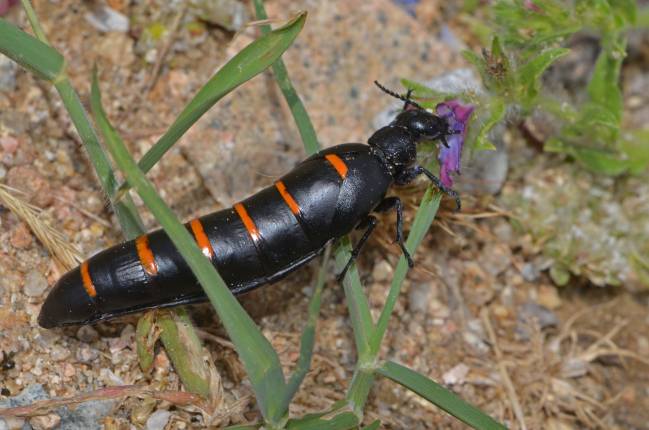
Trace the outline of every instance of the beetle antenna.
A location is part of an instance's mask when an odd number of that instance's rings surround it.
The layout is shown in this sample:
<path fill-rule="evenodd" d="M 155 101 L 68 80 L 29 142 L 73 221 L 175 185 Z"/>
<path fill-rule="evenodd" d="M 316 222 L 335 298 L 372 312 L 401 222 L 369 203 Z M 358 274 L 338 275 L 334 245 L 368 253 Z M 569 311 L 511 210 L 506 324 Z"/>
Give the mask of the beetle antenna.
<path fill-rule="evenodd" d="M 375 80 L 374 82 L 377 87 L 389 95 L 401 100 L 405 101 L 404 110 L 406 110 L 409 104 L 422 110 L 426 110 L 423 107 L 411 99 L 410 97 L 412 93 L 412 89 L 409 89 L 406 96 L 401 95 L 393 91 L 388 89 Z"/>

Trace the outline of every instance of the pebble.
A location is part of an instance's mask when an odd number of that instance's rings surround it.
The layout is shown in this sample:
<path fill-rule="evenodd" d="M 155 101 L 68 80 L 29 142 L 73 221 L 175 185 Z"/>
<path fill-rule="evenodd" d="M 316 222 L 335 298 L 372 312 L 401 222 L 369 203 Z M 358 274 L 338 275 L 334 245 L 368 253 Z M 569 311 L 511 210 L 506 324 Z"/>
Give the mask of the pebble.
<path fill-rule="evenodd" d="M 58 415 L 53 413 L 51 414 L 34 417 L 30 419 L 30 424 L 34 430 L 49 430 L 57 428 L 61 422 L 61 417 Z"/>
<path fill-rule="evenodd" d="M 25 279 L 24 292 L 27 296 L 32 297 L 37 297 L 41 296 L 48 287 L 48 284 L 46 279 L 41 272 L 36 270 L 32 270 L 26 274 Z"/>
<path fill-rule="evenodd" d="M 76 356 L 79 361 L 83 363 L 93 363 L 99 356 L 99 351 L 96 349 L 91 347 L 84 343 L 78 350 Z"/>
<path fill-rule="evenodd" d="M 31 245 L 32 241 L 32 236 L 30 231 L 26 224 L 21 222 L 13 230 L 10 237 L 10 243 L 14 248 L 19 249 L 26 249 Z"/>
<path fill-rule="evenodd" d="M 560 307 L 562 303 L 562 301 L 559 295 L 556 287 L 552 285 L 541 285 L 539 288 L 537 301 L 540 305 L 552 310 L 556 309 Z"/>
<path fill-rule="evenodd" d="M 16 86 L 16 78 L 18 67 L 16 63 L 13 60 L 3 55 L 0 58 L 0 91 L 5 92 L 11 92 L 15 90 Z"/>
<path fill-rule="evenodd" d="M 54 361 L 62 361 L 70 357 L 71 351 L 68 349 L 58 345 L 55 345 L 49 348 L 50 356 Z"/>
<path fill-rule="evenodd" d="M 527 262 L 522 267 L 521 271 L 521 275 L 522 275 L 524 280 L 528 282 L 535 282 L 538 278 L 540 274 L 539 270 L 536 267 L 533 263 Z"/>
<path fill-rule="evenodd" d="M 425 313 L 429 309 L 429 305 L 432 295 L 432 289 L 430 283 L 413 283 L 408 293 L 408 298 L 409 308 L 411 311 Z"/>
<path fill-rule="evenodd" d="M 468 373 L 470 369 L 466 364 L 460 363 L 448 371 L 443 374 L 442 379 L 446 385 L 450 385 L 463 384 Z"/>
<path fill-rule="evenodd" d="M 84 325 L 79 328 L 75 336 L 81 341 L 87 343 L 93 342 L 99 338 L 99 334 L 93 327 L 88 325 Z"/>
<path fill-rule="evenodd" d="M 85 18 L 88 23 L 98 30 L 104 32 L 117 32 L 126 33 L 129 29 L 129 21 L 126 16 L 105 5 L 102 5 L 95 7 L 93 11 L 86 14 Z"/>
<path fill-rule="evenodd" d="M 550 310 L 544 306 L 533 302 L 527 302 L 521 306 L 518 314 L 518 318 L 516 330 L 517 337 L 522 341 L 529 340 L 530 336 L 530 324 L 533 324 L 535 320 L 541 329 L 552 326 L 557 326 L 559 323 L 557 316 Z"/>
<path fill-rule="evenodd" d="M 163 430 L 167 424 L 171 416 L 170 412 L 166 410 L 157 410 L 147 419 L 146 424 L 146 430 Z"/>
<path fill-rule="evenodd" d="M 237 31 L 241 29 L 244 23 L 248 22 L 249 18 L 246 6 L 240 0 L 191 0 L 190 3 L 194 13 L 202 20 L 224 28 L 230 31 Z"/>
<path fill-rule="evenodd" d="M 372 274 L 373 280 L 379 282 L 391 280 L 393 273 L 393 269 L 391 265 L 385 260 L 381 260 L 378 264 L 375 265 Z"/>

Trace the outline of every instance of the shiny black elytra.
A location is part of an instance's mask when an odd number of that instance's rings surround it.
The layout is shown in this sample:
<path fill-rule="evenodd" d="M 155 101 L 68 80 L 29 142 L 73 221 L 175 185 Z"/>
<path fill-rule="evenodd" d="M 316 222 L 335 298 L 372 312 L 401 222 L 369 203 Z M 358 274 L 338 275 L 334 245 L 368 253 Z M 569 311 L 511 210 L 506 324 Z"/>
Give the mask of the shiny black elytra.
<path fill-rule="evenodd" d="M 412 268 L 413 263 L 403 243 L 403 222 L 401 202 L 398 197 L 384 197 L 391 186 L 409 183 L 422 173 L 444 192 L 454 197 L 459 210 L 460 202 L 457 193 L 443 187 L 438 178 L 416 163 L 417 143 L 424 140 L 439 140 L 446 145 L 446 137 L 452 133 L 446 120 L 430 113 L 410 99 L 410 92 L 404 97 L 376 84 L 386 93 L 405 101 L 404 109 L 393 122 L 375 132 L 366 144 L 344 144 L 328 148 L 308 158 L 269 187 L 230 208 L 191 221 L 187 226 L 205 255 L 216 267 L 233 293 L 240 294 L 262 285 L 278 280 L 315 257 L 328 243 L 349 233 L 355 228 L 365 228 L 365 232 L 353 250 L 351 258 L 339 276 L 341 280 L 377 224 L 377 220 L 371 213 L 395 209 L 397 214 L 397 230 L 396 239 Z M 205 294 L 187 265 L 163 230 L 157 230 L 133 240 L 106 249 L 64 275 L 53 288 L 42 307 L 38 321 L 43 328 L 89 323 L 151 308 L 171 306 L 207 300 Z"/>

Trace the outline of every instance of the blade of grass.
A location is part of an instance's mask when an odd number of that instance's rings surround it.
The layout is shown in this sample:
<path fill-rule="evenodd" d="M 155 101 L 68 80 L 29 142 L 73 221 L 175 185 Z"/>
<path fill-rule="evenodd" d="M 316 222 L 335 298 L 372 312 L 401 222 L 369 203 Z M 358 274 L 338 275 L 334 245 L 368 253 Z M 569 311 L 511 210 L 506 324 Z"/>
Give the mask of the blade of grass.
<path fill-rule="evenodd" d="M 357 350 L 359 355 L 359 360 L 367 357 L 370 351 L 369 345 L 370 340 L 374 331 L 374 324 L 369 308 L 369 304 L 362 287 L 356 266 L 356 264 L 352 264 L 343 281 L 343 285 L 347 302 Z M 336 250 L 336 273 L 340 272 L 348 261 L 351 256 L 351 242 L 348 236 L 340 240 L 340 244 Z"/>
<path fill-rule="evenodd" d="M 369 425 L 362 428 L 361 430 L 378 430 L 380 427 L 381 423 L 379 420 L 375 420 L 370 424 Z"/>
<path fill-rule="evenodd" d="M 0 52 L 7 56 L 42 79 L 46 80 L 52 83 L 57 81 L 64 72 L 65 65 L 64 60 L 60 53 L 43 42 L 26 33 L 0 17 Z"/>
<path fill-rule="evenodd" d="M 286 428 L 289 430 L 345 430 L 358 428 L 359 422 L 358 418 L 352 412 L 343 412 L 330 419 L 319 418 L 304 420 L 297 420 L 289 421 Z"/>
<path fill-rule="evenodd" d="M 302 29 L 306 18 L 306 12 L 301 12 L 285 25 L 254 41 L 242 50 L 217 71 L 186 106 L 167 131 L 142 158 L 138 163 L 141 170 L 146 174 L 160 159 L 186 132 L 198 119 L 218 101 L 237 87 L 268 68 L 285 50 L 289 48 Z M 119 193 L 120 197 L 129 188 L 128 184 L 121 184 Z"/>
<path fill-rule="evenodd" d="M 287 69 L 281 57 L 273 63 L 272 68 L 275 78 L 286 100 L 294 118 L 300 134 L 303 144 L 308 155 L 315 154 L 320 148 L 314 128 L 307 112 L 297 92 L 294 88 L 288 75 Z M 267 20 L 268 16 L 265 10 L 262 0 L 253 0 L 257 19 L 260 20 Z M 270 33 L 271 29 L 270 25 L 263 25 L 261 28 L 262 35 L 266 35 Z"/>
<path fill-rule="evenodd" d="M 253 321 L 241 306 L 210 262 L 206 259 L 185 227 L 178 220 L 156 191 L 129 153 L 121 139 L 106 117 L 102 107 L 98 83 L 95 75 L 92 86 L 91 99 L 92 109 L 98 124 L 106 139 L 106 144 L 116 164 L 153 214 L 199 281 L 222 321 L 245 367 L 256 395 L 260 409 L 266 420 L 274 427 L 281 422 L 286 414 L 286 410 L 281 408 L 286 386 L 279 358 L 269 342 L 258 329 Z"/>
<path fill-rule="evenodd" d="M 326 270 L 331 252 L 331 246 L 327 246 L 320 268 L 313 295 L 310 301 L 308 311 L 308 319 L 302 334 L 301 339 L 300 353 L 296 367 L 287 384 L 287 388 L 284 401 L 284 407 L 288 409 L 289 404 L 303 381 L 310 367 L 315 340 L 315 331 L 321 304 L 321 297 L 327 274 Z"/>
<path fill-rule="evenodd" d="M 417 211 L 406 243 L 406 247 L 411 255 L 414 255 L 417 248 L 423 239 L 430 227 L 439 207 L 442 197 L 440 191 L 433 191 L 433 188 L 428 188 Z M 408 266 L 405 258 L 401 256 L 395 272 L 387 298 L 386 303 L 379 317 L 376 328 L 370 341 L 370 347 L 373 354 L 377 354 L 386 331 L 390 317 L 398 299 L 402 284 L 408 272 Z"/>
<path fill-rule="evenodd" d="M 424 398 L 468 425 L 476 429 L 487 430 L 506 430 L 506 427 L 496 421 L 477 408 L 467 403 L 447 389 L 424 376 L 408 368 L 394 362 L 388 361 L 384 365 L 377 369 L 378 373 L 394 381 Z"/>

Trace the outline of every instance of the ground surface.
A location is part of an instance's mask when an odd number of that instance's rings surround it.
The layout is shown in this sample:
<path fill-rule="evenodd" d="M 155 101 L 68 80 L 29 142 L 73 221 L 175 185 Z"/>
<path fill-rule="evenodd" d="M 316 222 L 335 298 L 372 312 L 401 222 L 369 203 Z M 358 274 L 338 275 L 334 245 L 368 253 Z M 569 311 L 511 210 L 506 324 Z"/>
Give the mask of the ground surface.
<path fill-rule="evenodd" d="M 396 360 L 446 384 L 467 400 L 515 428 L 523 428 L 518 409 L 527 429 L 649 428 L 649 380 L 645 358 L 649 355 L 649 324 L 647 296 L 623 287 L 596 287 L 577 277 L 566 287 L 556 288 L 548 275 L 540 245 L 520 226 L 512 202 L 544 175 L 521 167 L 533 156 L 536 169 L 561 169 L 562 161 L 541 156 L 517 136 L 509 136 L 510 175 L 500 196 L 463 194 L 466 209 L 457 214 L 444 209 L 416 257 L 416 266 L 405 283 L 381 356 Z M 106 109 L 135 154 L 141 155 L 162 133 L 189 98 L 215 70 L 256 36 L 251 27 L 238 34 L 195 19 L 191 10 L 178 21 L 179 8 L 164 2 L 108 1 L 115 10 L 131 17 L 130 31 L 102 33 L 86 20 L 96 4 L 67 1 L 35 3 L 52 44 L 64 54 L 72 81 L 85 101 L 92 64 L 98 64 Z M 442 13 L 435 2 L 417 10 L 417 19 L 387 0 L 350 6 L 345 2 L 315 2 L 268 1 L 269 16 L 284 18 L 300 8 L 310 11 L 306 29 L 284 58 L 324 145 L 365 140 L 374 128 L 372 120 L 391 103 L 371 86 L 377 77 L 394 87 L 401 76 L 423 81 L 465 65 L 441 23 Z M 1 401 L 25 391 L 34 398 L 65 397 L 106 386 L 149 383 L 155 389 L 181 388 L 164 352 L 159 353 L 151 376 L 139 371 L 133 345 L 134 316 L 84 329 L 42 330 L 35 320 L 48 288 L 61 274 L 61 269 L 16 214 L 0 205 L 0 358 L 4 358 L 0 375 Z M 226 206 L 267 184 L 304 156 L 297 132 L 271 74 L 264 74 L 242 87 L 209 112 L 149 175 L 173 209 L 184 219 Z M 119 241 L 121 237 L 74 130 L 54 90 L 9 65 L 0 95 L 0 182 L 27 193 L 17 195 L 44 210 L 42 217 L 87 256 Z M 356 359 L 342 289 L 332 281 L 325 290 L 313 366 L 290 411 L 295 416 L 324 409 L 343 397 Z M 295 362 L 315 267 L 306 268 L 273 287 L 248 294 L 243 301 L 288 366 Z M 206 305 L 192 310 L 223 379 L 223 425 L 256 419 L 254 403 L 240 363 L 226 342 L 209 340 L 225 334 Z M 380 419 L 386 428 L 463 428 L 462 424 L 386 380 L 379 380 L 370 396 L 366 420 Z M 201 425 L 201 416 L 157 401 L 129 399 L 122 402 L 92 403 L 85 426 L 98 421 L 108 428 L 128 428 L 127 422 L 149 428 L 184 428 Z M 359 263 L 373 312 L 381 310 L 398 255 L 391 218 L 387 217 Z M 53 428 L 68 416 L 58 412 L 28 421 L 34 428 Z M 409 225 L 421 188 L 402 190 Z M 24 14 L 14 9 L 7 18 L 25 27 Z M 641 121 L 646 100 L 639 101 L 632 121 Z M 647 74 L 635 68 L 629 73 L 634 83 Z M 143 36 L 167 28 L 159 40 Z M 152 217 L 144 213 L 149 227 L 155 227 Z M 450 28 L 462 37 L 461 24 Z M 9 423 L 21 429 L 21 419 Z"/>

